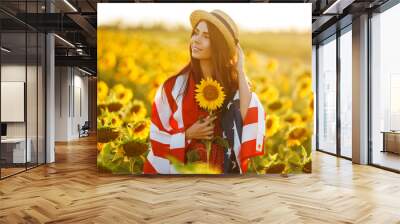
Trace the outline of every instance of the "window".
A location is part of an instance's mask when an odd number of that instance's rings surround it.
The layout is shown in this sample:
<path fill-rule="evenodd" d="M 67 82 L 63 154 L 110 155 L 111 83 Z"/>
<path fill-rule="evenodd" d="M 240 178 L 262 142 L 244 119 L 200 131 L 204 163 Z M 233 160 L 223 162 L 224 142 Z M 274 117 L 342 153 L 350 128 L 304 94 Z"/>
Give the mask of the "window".
<path fill-rule="evenodd" d="M 45 67 L 45 34 L 27 26 L 22 21 L 17 21 L 10 15 L 0 12 L 0 17 L 10 22 L 8 23 L 0 23 L 0 45 L 1 49 L 0 66 L 0 82 L 1 98 L 7 97 L 8 100 L 3 100 L 0 106 L 2 133 L 2 138 L 0 146 L 0 178 L 4 178 L 11 175 L 18 173 L 45 163 Z M 40 11 L 44 1 L 21 2 L 18 3 L 18 13 L 36 13 Z M 5 6 L 12 3 L 0 1 L 0 6 Z M 14 110 L 9 108 L 19 108 Z"/>
<path fill-rule="evenodd" d="M 373 164 L 397 170 L 400 170 L 400 132 L 395 132 L 400 130 L 400 105 L 399 101 L 400 89 L 400 66 L 398 54 L 400 51 L 400 34 L 397 29 L 400 18 L 400 6 L 399 4 L 379 14 L 375 14 L 371 19 L 371 27 L 372 31 L 371 44 L 371 70 L 371 100 L 370 98 L 371 109 L 370 113 L 372 125 L 371 126 L 372 149 L 371 156 Z"/>
<path fill-rule="evenodd" d="M 352 158 L 352 38 L 351 25 L 341 33 L 340 40 L 340 145 L 340 154 L 345 157 Z"/>
<path fill-rule="evenodd" d="M 324 43 L 319 46 L 318 51 L 318 109 L 317 107 L 318 115 L 318 149 L 324 151 L 332 153 L 336 153 L 336 40 L 336 36 L 333 36 Z"/>

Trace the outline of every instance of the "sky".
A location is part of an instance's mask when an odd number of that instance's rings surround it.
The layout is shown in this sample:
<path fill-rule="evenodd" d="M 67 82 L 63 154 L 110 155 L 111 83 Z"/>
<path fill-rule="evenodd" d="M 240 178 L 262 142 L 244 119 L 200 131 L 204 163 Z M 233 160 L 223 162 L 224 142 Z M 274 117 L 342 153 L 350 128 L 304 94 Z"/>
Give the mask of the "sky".
<path fill-rule="evenodd" d="M 287 3 L 197 3 L 98 3 L 98 26 L 114 23 L 118 21 L 125 26 L 134 26 L 140 24 L 150 25 L 161 22 L 165 24 L 175 26 L 182 25 L 190 29 L 190 24 L 189 17 L 192 12 L 197 9 L 202 9 L 207 11 L 211 11 L 215 9 L 219 9 L 227 13 L 235 22 L 239 27 L 240 30 L 254 31 L 283 31 L 288 30 L 307 31 L 311 31 L 311 3 L 297 3 L 295 4 Z"/>

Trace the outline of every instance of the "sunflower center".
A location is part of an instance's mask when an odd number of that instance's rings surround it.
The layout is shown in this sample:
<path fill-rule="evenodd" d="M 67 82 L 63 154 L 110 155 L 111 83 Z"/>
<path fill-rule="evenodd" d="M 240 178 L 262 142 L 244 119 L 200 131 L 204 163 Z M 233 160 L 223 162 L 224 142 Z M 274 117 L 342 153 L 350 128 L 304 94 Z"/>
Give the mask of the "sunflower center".
<path fill-rule="evenodd" d="M 102 128 L 97 131 L 97 141 L 100 143 L 106 143 L 114 140 L 119 136 L 119 132 L 115 131 L 114 129 L 108 128 Z"/>
<path fill-rule="evenodd" d="M 284 120 L 290 123 L 293 123 L 295 120 L 295 118 L 293 117 L 288 117 Z"/>
<path fill-rule="evenodd" d="M 135 128 L 134 131 L 136 133 L 138 133 L 145 129 L 146 125 L 145 124 L 141 124 Z"/>
<path fill-rule="evenodd" d="M 144 153 L 147 149 L 147 145 L 142 143 L 134 142 L 128 142 L 123 145 L 123 148 L 125 152 L 128 157 L 132 157 L 139 156 Z"/>
<path fill-rule="evenodd" d="M 112 112 L 118 111 L 122 108 L 122 104 L 118 103 L 111 103 L 107 105 L 107 107 L 111 113 Z"/>
<path fill-rule="evenodd" d="M 275 102 L 269 105 L 269 108 L 272 110 L 278 110 L 283 106 L 281 102 L 277 101 L 278 102 Z"/>
<path fill-rule="evenodd" d="M 209 86 L 205 86 L 203 90 L 203 94 L 205 99 L 209 101 L 213 101 L 217 99 L 218 99 L 219 94 L 218 90 L 215 86 L 207 85 Z"/>
<path fill-rule="evenodd" d="M 120 93 L 119 95 L 119 99 L 123 99 L 125 95 L 125 93 Z"/>
<path fill-rule="evenodd" d="M 268 119 L 267 122 L 266 127 L 267 125 L 267 129 L 270 129 L 271 128 L 273 123 L 272 119 Z"/>
<path fill-rule="evenodd" d="M 131 110 L 131 112 L 136 114 L 137 113 L 140 111 L 140 106 L 138 105 L 134 105 Z"/>
<path fill-rule="evenodd" d="M 101 120 L 100 120 L 102 125 L 105 125 L 106 123 L 106 119 L 105 118 L 101 118 Z"/>
<path fill-rule="evenodd" d="M 291 132 L 289 137 L 292 139 L 299 139 L 304 136 L 306 131 L 304 130 L 306 129 L 301 128 L 300 129 L 296 129 Z"/>

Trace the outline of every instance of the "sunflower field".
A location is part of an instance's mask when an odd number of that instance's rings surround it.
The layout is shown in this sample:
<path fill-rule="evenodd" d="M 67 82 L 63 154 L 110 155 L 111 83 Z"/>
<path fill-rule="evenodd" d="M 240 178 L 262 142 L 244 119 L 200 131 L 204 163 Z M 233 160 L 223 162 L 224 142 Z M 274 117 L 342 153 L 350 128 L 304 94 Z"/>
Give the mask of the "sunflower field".
<path fill-rule="evenodd" d="M 98 27 L 98 46 L 97 147 L 98 152 L 97 163 L 100 170 L 107 172 L 126 174 L 141 174 L 149 147 L 149 138 L 151 105 L 157 89 L 168 77 L 175 74 L 189 62 L 189 47 L 190 31 L 182 28 L 168 29 L 161 26 L 124 28 L 115 25 Z M 240 43 L 245 55 L 245 72 L 251 83 L 251 87 L 263 104 L 266 112 L 266 126 L 264 155 L 252 158 L 249 164 L 248 172 L 257 174 L 278 173 L 282 174 L 311 172 L 311 139 L 313 131 L 313 96 L 311 74 L 311 33 L 289 32 L 274 32 L 240 33 Z M 186 164 L 176 164 L 176 169 L 182 173 L 219 173 L 209 169 L 203 164 L 188 163 Z"/>

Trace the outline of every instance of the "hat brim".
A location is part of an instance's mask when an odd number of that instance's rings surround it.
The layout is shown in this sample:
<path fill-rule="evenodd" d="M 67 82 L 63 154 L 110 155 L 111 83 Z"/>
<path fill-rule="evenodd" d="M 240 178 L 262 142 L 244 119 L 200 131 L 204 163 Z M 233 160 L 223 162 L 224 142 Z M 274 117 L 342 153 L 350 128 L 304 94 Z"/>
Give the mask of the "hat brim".
<path fill-rule="evenodd" d="M 216 26 L 220 31 L 224 37 L 228 44 L 230 53 L 232 57 L 235 54 L 236 50 L 235 41 L 232 35 L 229 31 L 227 27 L 218 19 L 215 16 L 208 12 L 203 10 L 195 10 L 190 16 L 190 20 L 192 28 L 196 28 L 194 27 L 202 20 L 204 20 L 209 22 Z"/>

